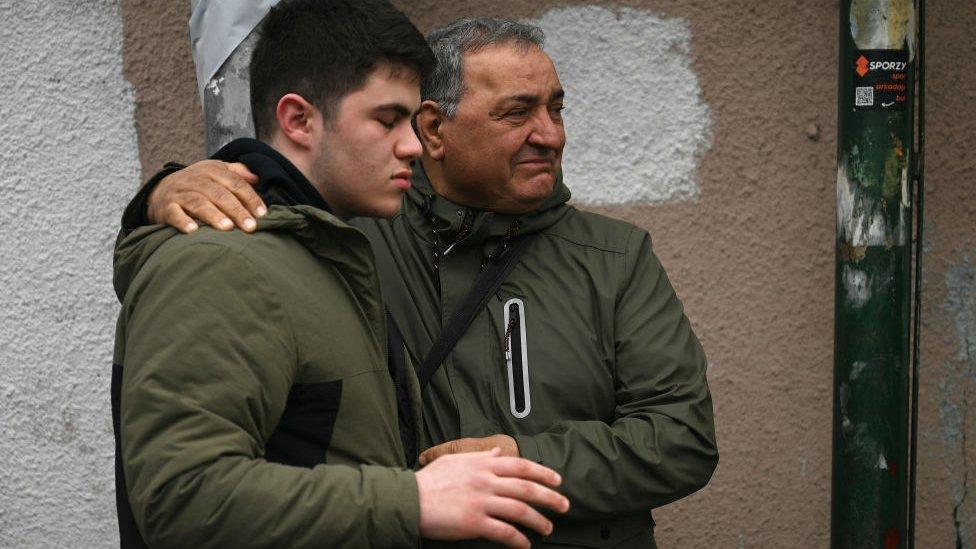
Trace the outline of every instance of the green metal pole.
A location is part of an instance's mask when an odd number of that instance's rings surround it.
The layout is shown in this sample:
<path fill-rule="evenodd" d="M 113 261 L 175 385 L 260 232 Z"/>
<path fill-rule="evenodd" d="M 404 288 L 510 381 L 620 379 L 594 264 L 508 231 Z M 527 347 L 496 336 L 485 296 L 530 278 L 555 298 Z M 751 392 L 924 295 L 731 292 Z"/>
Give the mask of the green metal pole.
<path fill-rule="evenodd" d="M 831 547 L 896 549 L 906 547 L 909 503 L 909 447 L 912 190 L 912 167 L 916 30 L 916 12 L 913 0 L 845 0 L 841 1 L 837 203 L 837 225 Z"/>

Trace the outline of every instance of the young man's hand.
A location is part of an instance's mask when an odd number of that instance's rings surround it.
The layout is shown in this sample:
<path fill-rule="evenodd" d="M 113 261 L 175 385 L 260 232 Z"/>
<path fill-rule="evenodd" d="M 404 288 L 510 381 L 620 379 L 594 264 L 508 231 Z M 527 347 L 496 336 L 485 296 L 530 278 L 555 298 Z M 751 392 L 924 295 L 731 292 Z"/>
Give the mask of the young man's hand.
<path fill-rule="evenodd" d="M 507 435 L 499 434 L 482 438 L 465 438 L 449 441 L 430 448 L 421 453 L 418 459 L 421 465 L 426 465 L 438 458 L 446 455 L 470 452 L 481 452 L 490 450 L 498 447 L 502 456 L 520 457 L 519 449 L 515 439 Z"/>
<path fill-rule="evenodd" d="M 197 220 L 220 230 L 231 230 L 235 225 L 246 232 L 252 232 L 256 227 L 255 219 L 264 215 L 267 210 L 262 200 L 252 187 L 259 179 L 241 163 L 227 163 L 215 160 L 204 160 L 165 177 L 148 196 L 148 218 L 150 222 L 167 224 L 185 233 L 194 232 L 198 227 Z"/>
<path fill-rule="evenodd" d="M 570 508 L 568 499 L 551 489 L 561 484 L 561 477 L 554 471 L 525 459 L 503 456 L 497 447 L 490 451 L 450 455 L 437 460 L 416 473 L 420 503 L 420 534 L 429 539 L 452 540 L 483 538 L 512 547 L 529 548 L 529 540 L 512 524 L 518 524 L 548 536 L 552 530 L 552 523 L 531 506 L 542 506 L 563 514 Z"/>

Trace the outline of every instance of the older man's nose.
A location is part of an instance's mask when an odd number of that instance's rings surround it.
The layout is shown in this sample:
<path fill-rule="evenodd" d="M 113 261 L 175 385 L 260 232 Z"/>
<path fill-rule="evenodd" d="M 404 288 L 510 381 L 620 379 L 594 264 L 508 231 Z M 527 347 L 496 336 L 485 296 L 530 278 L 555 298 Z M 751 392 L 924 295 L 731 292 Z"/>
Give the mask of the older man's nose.
<path fill-rule="evenodd" d="M 529 134 L 528 142 L 533 145 L 538 147 L 542 147 L 556 151 L 560 150 L 564 144 L 565 136 L 562 125 L 553 120 L 546 109 L 544 113 L 535 117 L 533 131 Z"/>

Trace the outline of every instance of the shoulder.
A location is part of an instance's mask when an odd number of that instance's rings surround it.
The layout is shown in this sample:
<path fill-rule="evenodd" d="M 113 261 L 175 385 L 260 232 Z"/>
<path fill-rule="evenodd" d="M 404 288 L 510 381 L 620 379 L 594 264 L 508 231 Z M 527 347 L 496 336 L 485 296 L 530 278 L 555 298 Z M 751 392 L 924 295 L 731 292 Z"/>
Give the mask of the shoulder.
<path fill-rule="evenodd" d="M 181 284 L 187 292 L 190 285 L 199 285 L 224 291 L 261 282 L 272 283 L 277 273 L 285 268 L 288 257 L 305 250 L 287 234 L 269 231 L 261 231 L 249 234 L 236 230 L 225 232 L 203 227 L 191 234 L 176 234 L 161 245 L 144 264 L 138 278 L 145 282 L 164 285 Z"/>
<path fill-rule="evenodd" d="M 642 244 L 645 239 L 650 239 L 647 231 L 631 223 L 596 213 L 579 210 L 569 205 L 569 212 L 555 224 L 543 232 L 543 234 L 563 241 L 565 245 L 596 249 L 613 254 L 626 254 Z"/>

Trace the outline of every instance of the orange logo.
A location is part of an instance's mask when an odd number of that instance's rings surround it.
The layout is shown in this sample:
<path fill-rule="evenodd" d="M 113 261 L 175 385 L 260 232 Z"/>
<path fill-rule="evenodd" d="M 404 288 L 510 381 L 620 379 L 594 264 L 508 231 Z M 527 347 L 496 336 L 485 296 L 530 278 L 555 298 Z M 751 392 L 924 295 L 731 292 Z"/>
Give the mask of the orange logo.
<path fill-rule="evenodd" d="M 858 58 L 856 65 L 856 72 L 860 77 L 864 77 L 869 71 L 868 65 L 869 63 L 868 59 L 863 55 Z"/>

